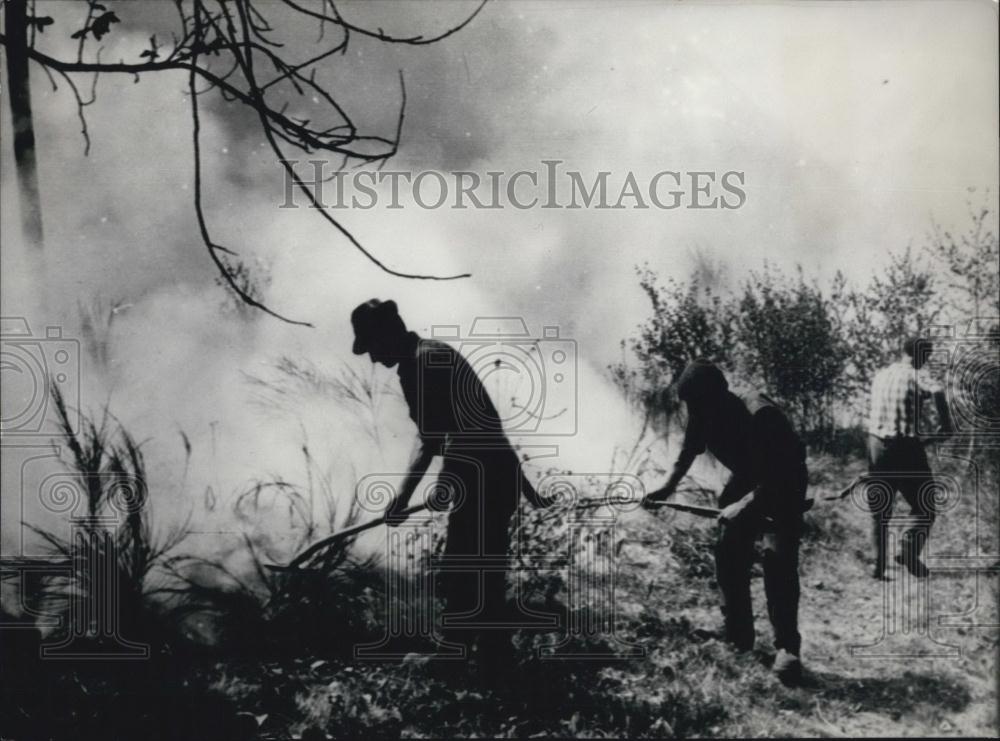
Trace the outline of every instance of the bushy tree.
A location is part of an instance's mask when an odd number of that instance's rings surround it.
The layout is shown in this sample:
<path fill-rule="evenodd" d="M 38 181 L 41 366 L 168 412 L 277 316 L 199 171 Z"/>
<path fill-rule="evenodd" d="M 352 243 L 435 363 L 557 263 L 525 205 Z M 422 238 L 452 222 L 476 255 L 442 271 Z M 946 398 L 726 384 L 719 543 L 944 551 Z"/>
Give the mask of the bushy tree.
<path fill-rule="evenodd" d="M 786 408 L 801 430 L 831 430 L 833 425 L 834 404 L 842 388 L 840 381 L 849 353 L 833 302 L 816 284 L 807 282 L 800 268 L 795 279 L 789 278 L 766 266 L 764 271 L 752 273 L 735 300 L 736 351 L 743 376 L 747 380 L 760 385 Z"/>
<path fill-rule="evenodd" d="M 997 231 L 997 214 L 989 201 L 991 195 L 987 192 L 982 206 L 976 207 L 969 202 L 969 222 L 964 232 L 956 235 L 935 223 L 932 227 L 925 250 L 940 273 L 941 314 L 948 328 L 956 339 L 978 338 L 965 348 L 963 370 L 949 375 L 949 393 L 953 404 L 973 413 L 977 425 L 989 425 L 987 420 L 1000 420 L 1000 242 Z M 971 448 L 987 452 L 995 450 L 988 441 L 995 432 L 995 425 L 986 436 L 975 435 L 970 441 Z"/>
<path fill-rule="evenodd" d="M 624 361 L 611 367 L 612 376 L 631 398 L 640 403 L 649 403 L 660 396 L 658 392 L 670 386 L 688 362 L 699 357 L 711 358 L 726 368 L 732 364 L 731 350 L 733 338 L 731 308 L 715 291 L 696 276 L 689 281 L 679 281 L 671 278 L 661 283 L 655 273 L 647 267 L 637 269 L 641 287 L 652 305 L 652 314 L 628 343 L 638 363 L 638 369 Z M 669 404 L 669 397 L 659 400 Z"/>
<path fill-rule="evenodd" d="M 1000 317 L 1000 242 L 996 229 L 997 215 L 988 204 L 977 208 L 969 204 L 970 222 L 964 233 L 955 235 L 934 222 L 925 250 L 943 271 L 942 299 L 945 307 L 953 320 L 992 318 Z"/>
<path fill-rule="evenodd" d="M 902 252 L 890 255 L 889 262 L 881 274 L 874 274 L 867 285 L 861 290 L 848 288 L 842 278 L 834 296 L 846 344 L 850 350 L 843 379 L 845 404 L 856 419 L 863 416 L 867 408 L 872 377 L 877 370 L 888 363 L 901 352 L 906 337 L 928 332 L 939 321 L 941 306 L 938 296 L 934 270 L 908 247 Z"/>
<path fill-rule="evenodd" d="M 670 414 L 677 405 L 676 397 L 668 392 L 687 363 L 698 357 L 713 359 L 728 374 L 734 387 L 753 387 L 765 390 L 785 407 L 801 429 L 828 431 L 833 428 L 836 405 L 845 393 L 844 370 L 849 352 L 836 300 L 844 289 L 841 276 L 828 294 L 804 279 L 801 269 L 793 279 L 771 268 L 752 274 L 735 293 L 722 295 L 706 282 L 703 270 L 697 269 L 688 281 L 669 279 L 663 284 L 647 266 L 639 270 L 640 285 L 652 304 L 653 312 L 629 343 L 637 363 L 633 367 L 624 360 L 610 369 L 615 380 L 635 402 Z"/>
<path fill-rule="evenodd" d="M 907 336 L 939 336 L 943 325 L 951 325 L 957 338 L 971 329 L 984 338 L 976 362 L 997 365 L 1000 325 L 1000 262 L 995 209 L 988 205 L 977 209 L 970 206 L 970 225 L 958 237 L 934 224 L 924 250 L 905 249 L 889 254 L 888 263 L 860 287 L 850 285 L 842 273 L 837 273 L 827 288 L 806 280 L 800 267 L 793 277 L 765 265 L 762 271 L 752 272 L 734 291 L 719 280 L 719 267 L 697 254 L 688 280 L 669 279 L 664 282 L 647 266 L 638 270 L 640 285 L 652 303 L 652 314 L 623 347 L 632 350 L 633 364 L 625 360 L 611 368 L 613 377 L 635 403 L 670 412 L 678 405 L 675 398 L 657 392 L 669 388 L 687 363 L 698 356 L 712 359 L 725 370 L 734 388 L 761 388 L 782 404 L 803 433 L 817 444 L 834 443 L 835 428 L 857 429 L 866 416 L 873 373 L 897 357 Z M 985 417 L 995 420 L 1000 404 L 1000 372 L 986 370 L 968 376 L 969 388 L 950 389 Z"/>

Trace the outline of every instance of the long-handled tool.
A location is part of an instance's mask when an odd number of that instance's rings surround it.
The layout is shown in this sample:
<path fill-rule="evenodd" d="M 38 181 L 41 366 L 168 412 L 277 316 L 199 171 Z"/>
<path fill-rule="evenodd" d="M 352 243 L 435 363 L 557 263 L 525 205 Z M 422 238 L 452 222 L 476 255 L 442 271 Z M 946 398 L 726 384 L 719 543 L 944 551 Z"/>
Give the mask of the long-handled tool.
<path fill-rule="evenodd" d="M 265 564 L 266 568 L 274 572 L 290 572 L 303 571 L 302 566 L 318 553 L 338 542 L 384 524 L 385 520 L 380 517 L 369 521 L 342 529 L 314 543 L 294 557 L 287 565 L 275 564 Z M 673 502 L 653 502 L 652 506 L 664 506 L 708 518 L 718 517 L 720 509 Z M 397 515 L 401 519 L 405 519 L 411 515 L 429 509 L 427 504 L 418 504 L 403 510 Z M 628 500 L 617 501 L 597 500 L 593 502 L 582 503 L 582 506 L 602 506 L 610 504 L 628 504 Z"/>
<path fill-rule="evenodd" d="M 274 572 L 289 572 L 300 571 L 302 564 L 306 563 L 317 553 L 339 541 L 384 524 L 386 520 L 378 518 L 368 522 L 348 527 L 334 533 L 327 537 L 316 542 L 301 552 L 288 565 L 268 564 L 265 567 Z M 649 502 L 646 506 L 669 508 L 704 518 L 717 518 L 721 512 L 719 508 L 695 505 L 677 502 Z M 592 507 L 633 503 L 632 500 L 600 500 L 580 503 L 577 507 Z M 402 520 L 411 515 L 428 509 L 428 504 L 419 504 L 403 510 L 397 515 Z M 804 512 L 812 507 L 813 500 L 807 500 L 803 509 Z"/>
<path fill-rule="evenodd" d="M 340 530 L 314 543 L 294 557 L 288 565 L 268 564 L 265 567 L 272 571 L 281 572 L 300 571 L 302 564 L 306 563 L 317 553 L 340 541 L 381 525 L 385 524 L 385 520 L 380 517 L 367 522 L 351 526 Z M 422 503 L 402 510 L 397 515 L 400 520 L 405 519 L 411 515 L 428 509 L 428 504 Z"/>
<path fill-rule="evenodd" d="M 721 512 L 719 508 L 694 505 L 676 502 L 652 502 L 651 506 L 662 506 L 701 517 L 708 518 L 717 518 Z"/>
<path fill-rule="evenodd" d="M 694 505 L 676 502 L 658 501 L 645 503 L 644 507 L 667 507 L 699 516 L 709 518 L 716 517 L 720 514 L 721 510 L 717 508 Z M 588 501 L 584 501 L 577 504 L 573 509 L 585 509 L 609 506 L 635 504 L 635 500 L 621 499 L 595 499 Z"/>
<path fill-rule="evenodd" d="M 851 483 L 837 494 L 823 497 L 824 501 L 834 501 L 843 499 L 850 495 L 854 488 L 858 485 L 863 483 L 869 479 L 869 474 L 863 473 L 857 476 Z"/>
<path fill-rule="evenodd" d="M 705 518 L 716 518 L 722 513 L 720 508 L 688 504 L 679 502 L 665 501 L 654 501 L 645 503 L 644 507 L 666 507 Z M 629 500 L 597 500 L 593 502 L 583 502 L 577 507 L 593 507 L 620 504 L 626 504 L 633 503 Z M 815 502 L 812 498 L 804 501 L 802 511 L 806 512 L 810 510 Z"/>
<path fill-rule="evenodd" d="M 719 508 L 700 506 L 674 502 L 655 502 L 654 505 L 659 506 L 665 506 L 673 509 L 706 518 L 717 518 L 723 511 Z M 808 499 L 803 502 L 802 513 L 809 511 L 812 507 L 814 503 L 814 499 Z M 770 520 L 770 518 L 765 519 Z"/>

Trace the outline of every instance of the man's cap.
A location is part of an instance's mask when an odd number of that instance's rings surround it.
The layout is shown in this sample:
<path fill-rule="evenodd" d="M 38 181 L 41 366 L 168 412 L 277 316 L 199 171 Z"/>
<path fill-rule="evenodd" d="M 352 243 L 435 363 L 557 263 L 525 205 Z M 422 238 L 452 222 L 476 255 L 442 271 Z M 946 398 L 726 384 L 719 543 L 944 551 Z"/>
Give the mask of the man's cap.
<path fill-rule="evenodd" d="M 397 329 L 402 326 L 402 321 L 399 315 L 396 303 L 391 300 L 383 301 L 373 298 L 359 305 L 352 311 L 351 322 L 354 330 L 355 338 L 352 349 L 354 354 L 361 355 L 368 351 L 371 338 L 377 334 Z"/>
<path fill-rule="evenodd" d="M 722 371 L 711 361 L 704 359 L 698 359 L 688 364 L 678 379 L 677 386 L 678 397 L 683 401 L 699 400 L 720 394 L 728 390 L 728 384 Z"/>

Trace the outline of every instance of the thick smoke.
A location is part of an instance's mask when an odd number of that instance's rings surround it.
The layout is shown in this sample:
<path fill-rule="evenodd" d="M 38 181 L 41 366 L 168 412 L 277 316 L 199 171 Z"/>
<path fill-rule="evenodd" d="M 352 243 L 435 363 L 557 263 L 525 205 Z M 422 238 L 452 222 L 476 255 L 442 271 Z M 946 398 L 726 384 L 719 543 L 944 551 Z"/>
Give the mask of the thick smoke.
<path fill-rule="evenodd" d="M 317 325 L 307 330 L 238 312 L 214 279 L 193 221 L 189 108 L 183 76 L 105 77 L 87 114 L 94 148 L 84 159 L 75 108 L 65 88 L 53 93 L 39 68 L 32 71 L 46 239 L 44 276 L 30 276 L 17 229 L 14 172 L 3 167 L 3 314 L 27 317 L 35 331 L 55 323 L 83 341 L 81 406 L 99 416 L 104 403 L 145 446 L 156 515 L 169 523 L 193 511 L 200 534 L 191 546 L 210 553 L 247 526 L 267 529 L 279 540 L 290 531 L 288 510 L 276 496 L 255 525 L 233 515 L 236 497 L 259 480 L 283 480 L 304 488 L 321 473 L 336 496 L 350 497 L 355 480 L 372 471 L 402 471 L 414 435 L 390 370 L 376 370 L 375 383 L 389 389 L 380 408 L 381 437 L 374 441 L 359 405 L 338 397 L 323 380 L 342 378 L 345 366 L 368 379 L 371 366 L 350 355 L 349 310 L 368 297 L 394 298 L 411 328 L 428 335 L 436 325 L 458 325 L 467 332 L 477 317 L 521 316 L 534 335 L 549 325 L 578 344 L 574 435 L 538 439 L 560 448 L 544 465 L 595 473 L 616 466 L 615 450 L 632 446 L 640 424 L 604 373 L 620 355 L 619 343 L 649 311 L 632 272 L 638 262 L 679 278 L 690 270 L 693 246 L 724 257 L 735 277 L 764 258 L 823 271 L 868 272 L 885 251 L 923 233 L 931 212 L 947 223 L 964 215 L 965 187 L 995 184 L 996 81 L 978 61 L 993 35 L 970 13 L 935 24 L 943 8 L 866 7 L 849 14 L 782 8 L 737 8 L 723 19 L 710 7 L 637 7 L 624 14 L 603 3 L 577 8 L 573 30 L 550 4 L 490 5 L 469 28 L 438 46 L 389 49 L 359 37 L 328 71 L 363 129 L 391 136 L 399 99 L 396 69 L 406 69 L 410 103 L 395 168 L 534 170 L 548 157 L 591 176 L 602 170 L 740 170 L 746 173 L 748 203 L 737 211 L 398 210 L 344 211 L 335 214 L 388 264 L 400 269 L 434 273 L 473 272 L 472 279 L 450 282 L 405 281 L 382 274 L 307 208 L 282 210 L 283 178 L 255 129 L 254 119 L 217 103 L 205 107 L 203 125 L 209 219 L 217 240 L 243 253 L 275 310 Z M 30 503 L 39 472 L 23 481 L 15 453 L 4 449 L 3 547 L 17 542 L 20 518 L 45 519 Z M 160 19 L 135 9 L 127 26 L 109 36 L 105 57 L 137 58 Z M 113 321 L 85 336 L 80 308 L 117 306 Z M 429 12 L 411 5 L 397 23 L 426 23 Z M 904 12 L 909 21 L 889 40 L 880 29 Z M 846 45 L 810 43 L 816 33 L 828 40 L 832 21 Z M 956 87 L 944 70 L 960 70 L 966 83 Z M 3 140 L 9 141 L 9 112 L 3 107 Z M 192 448 L 186 476 L 183 432 Z M 925 48 L 919 59 L 898 51 Z"/>

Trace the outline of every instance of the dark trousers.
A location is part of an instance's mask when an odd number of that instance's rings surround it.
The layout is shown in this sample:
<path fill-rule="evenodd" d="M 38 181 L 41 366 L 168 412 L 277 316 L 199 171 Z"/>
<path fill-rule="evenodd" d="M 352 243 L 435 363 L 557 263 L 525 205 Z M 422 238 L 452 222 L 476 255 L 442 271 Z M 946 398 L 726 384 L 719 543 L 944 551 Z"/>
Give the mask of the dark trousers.
<path fill-rule="evenodd" d="M 448 521 L 444 555 L 446 559 L 438 580 L 439 589 L 445 601 L 443 631 L 445 639 L 470 646 L 478 639 L 482 648 L 486 644 L 499 644 L 509 640 L 509 632 L 500 627 L 507 621 L 506 578 L 505 560 L 509 550 L 509 527 L 517 500 L 517 469 L 504 460 L 501 466 L 492 461 L 475 461 L 473 465 L 460 465 L 450 460 L 442 472 L 442 477 L 456 491 Z"/>
<path fill-rule="evenodd" d="M 798 569 L 798 555 L 801 532 L 801 515 L 806 487 L 806 471 L 804 466 L 768 486 L 773 488 L 761 497 L 764 501 L 784 503 L 785 509 L 765 520 L 763 514 L 748 514 L 721 526 L 716 548 L 716 570 L 722 601 L 726 638 L 741 650 L 750 650 L 755 644 L 755 635 L 750 586 L 751 569 L 754 558 L 754 547 L 758 536 L 763 534 L 763 557 L 764 581 L 769 617 L 774 633 L 776 648 L 786 650 L 796 655 L 800 652 L 801 638 L 798 628 L 798 607 L 800 592 Z"/>
<path fill-rule="evenodd" d="M 892 514 L 896 492 L 900 492 L 910 508 L 914 522 L 904 533 L 901 545 L 902 553 L 916 557 L 923 548 L 936 515 L 934 500 L 935 482 L 923 445 L 918 438 L 901 437 L 884 439 L 869 434 L 869 476 L 865 486 L 867 502 L 873 517 L 873 538 L 876 550 L 876 569 L 880 574 L 886 567 L 887 523 Z"/>

